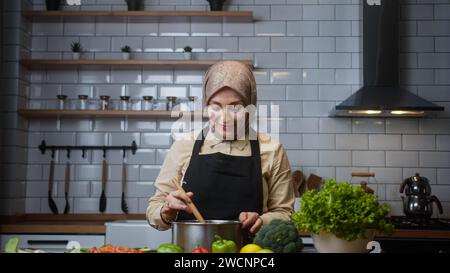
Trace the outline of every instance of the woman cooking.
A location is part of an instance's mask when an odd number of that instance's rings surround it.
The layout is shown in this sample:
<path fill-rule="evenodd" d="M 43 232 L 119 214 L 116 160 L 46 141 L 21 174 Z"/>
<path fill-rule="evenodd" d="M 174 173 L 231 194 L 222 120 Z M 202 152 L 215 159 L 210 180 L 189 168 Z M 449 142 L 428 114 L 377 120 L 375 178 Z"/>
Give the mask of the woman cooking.
<path fill-rule="evenodd" d="M 254 133 L 249 125 L 248 106 L 256 106 L 256 82 L 251 69 L 245 64 L 235 61 L 224 61 L 211 66 L 204 77 L 203 86 L 204 102 L 208 111 L 209 123 L 207 127 L 174 142 L 166 157 L 155 183 L 156 191 L 149 201 L 147 216 L 150 225 L 160 230 L 169 229 L 171 221 L 190 220 L 195 219 L 185 202 L 192 201 L 206 220 L 239 220 L 244 228 L 254 235 L 262 225 L 274 219 L 290 219 L 295 197 L 290 167 L 287 156 L 281 144 L 265 135 Z M 178 191 L 170 181 L 179 174 L 182 176 L 183 186 L 187 194 Z"/>

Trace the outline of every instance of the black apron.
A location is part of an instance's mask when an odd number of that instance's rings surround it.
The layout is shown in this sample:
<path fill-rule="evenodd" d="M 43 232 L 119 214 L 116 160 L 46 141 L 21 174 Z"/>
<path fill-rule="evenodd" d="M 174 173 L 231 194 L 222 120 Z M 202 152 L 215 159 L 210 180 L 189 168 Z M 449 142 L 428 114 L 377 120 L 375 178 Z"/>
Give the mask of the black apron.
<path fill-rule="evenodd" d="M 186 171 L 184 178 L 185 183 L 183 186 L 186 192 L 194 192 L 193 202 L 206 220 L 238 220 L 240 212 L 256 212 L 261 214 L 263 205 L 262 182 L 260 149 L 258 140 L 250 140 L 251 150 L 251 156 L 233 156 L 219 153 L 200 155 L 199 153 L 209 128 L 205 128 L 195 142 L 189 165 Z M 195 219 L 193 215 L 183 211 L 178 214 L 178 220 L 191 220 Z"/>

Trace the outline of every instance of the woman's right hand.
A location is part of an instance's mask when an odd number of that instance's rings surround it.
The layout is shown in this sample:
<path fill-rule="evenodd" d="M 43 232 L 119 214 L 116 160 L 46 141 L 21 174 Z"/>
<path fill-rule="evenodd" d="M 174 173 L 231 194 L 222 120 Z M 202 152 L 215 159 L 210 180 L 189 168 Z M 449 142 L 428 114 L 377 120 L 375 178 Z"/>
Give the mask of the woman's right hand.
<path fill-rule="evenodd" d="M 193 213 L 190 209 L 186 204 L 192 202 L 191 199 L 193 197 L 193 193 L 192 192 L 188 192 L 185 194 L 180 191 L 176 190 L 178 191 L 173 191 L 168 194 L 165 198 L 165 204 L 162 209 L 161 211 L 161 215 L 166 222 L 170 222 L 174 220 L 176 216 L 179 211 L 185 211 L 189 213 Z"/>

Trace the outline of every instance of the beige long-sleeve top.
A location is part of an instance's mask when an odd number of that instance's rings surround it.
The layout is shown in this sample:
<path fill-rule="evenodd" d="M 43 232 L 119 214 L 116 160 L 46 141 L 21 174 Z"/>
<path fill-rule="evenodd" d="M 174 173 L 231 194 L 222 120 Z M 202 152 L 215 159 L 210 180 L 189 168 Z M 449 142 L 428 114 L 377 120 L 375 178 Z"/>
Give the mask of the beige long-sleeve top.
<path fill-rule="evenodd" d="M 294 202 L 295 196 L 290 165 L 285 151 L 281 144 L 277 141 L 264 134 L 258 134 L 260 146 L 263 192 L 263 214 L 260 216 L 264 224 L 269 222 L 274 219 L 280 219 L 289 220 L 291 214 L 294 209 Z M 154 196 L 149 199 L 149 203 L 146 214 L 149 224 L 156 229 L 163 230 L 170 228 L 161 218 L 161 210 L 165 200 L 164 192 L 171 192 L 176 190 L 175 186 L 170 183 L 170 179 L 177 176 L 177 171 L 180 165 L 181 167 L 183 178 L 189 164 L 195 140 L 200 131 L 191 133 L 188 137 L 184 136 L 180 139 L 174 142 L 167 154 L 158 177 L 155 182 L 156 190 Z M 200 154 L 222 153 L 235 156 L 251 156 L 251 149 L 250 142 L 247 140 L 223 141 L 208 137 L 213 133 L 209 132 L 201 149 Z"/>

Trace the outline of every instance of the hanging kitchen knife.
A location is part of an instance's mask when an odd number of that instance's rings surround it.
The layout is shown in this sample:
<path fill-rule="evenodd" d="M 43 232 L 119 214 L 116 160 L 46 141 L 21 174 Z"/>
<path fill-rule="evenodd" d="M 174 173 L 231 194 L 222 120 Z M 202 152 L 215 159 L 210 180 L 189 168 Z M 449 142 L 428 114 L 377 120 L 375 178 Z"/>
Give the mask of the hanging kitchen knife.
<path fill-rule="evenodd" d="M 99 210 L 100 212 L 104 212 L 106 209 L 106 205 L 107 201 L 105 193 L 106 188 L 107 176 L 108 169 L 107 162 L 105 156 L 105 152 L 102 164 L 102 175 L 101 180 L 102 186 L 102 190 L 100 198 L 99 206 Z"/>
<path fill-rule="evenodd" d="M 68 160 L 66 163 L 65 176 L 64 185 L 65 203 L 66 201 L 64 212 L 64 214 L 68 214 L 70 209 L 70 207 L 68 199 L 69 185 L 70 179 L 71 165 L 69 160 L 70 158 L 69 151 L 68 154 Z"/>
<path fill-rule="evenodd" d="M 53 190 L 54 174 L 55 163 L 54 158 L 54 154 L 52 151 L 52 158 L 50 162 L 49 174 L 48 187 L 48 201 L 49 207 L 53 214 L 58 214 L 58 209 L 54 200 L 53 199 L 52 194 Z"/>
<path fill-rule="evenodd" d="M 125 150 L 123 155 L 122 170 L 122 188 L 121 207 L 122 211 L 126 214 L 128 214 L 128 207 L 126 203 L 125 197 L 126 185 L 126 181 L 127 173 L 125 159 Z"/>

